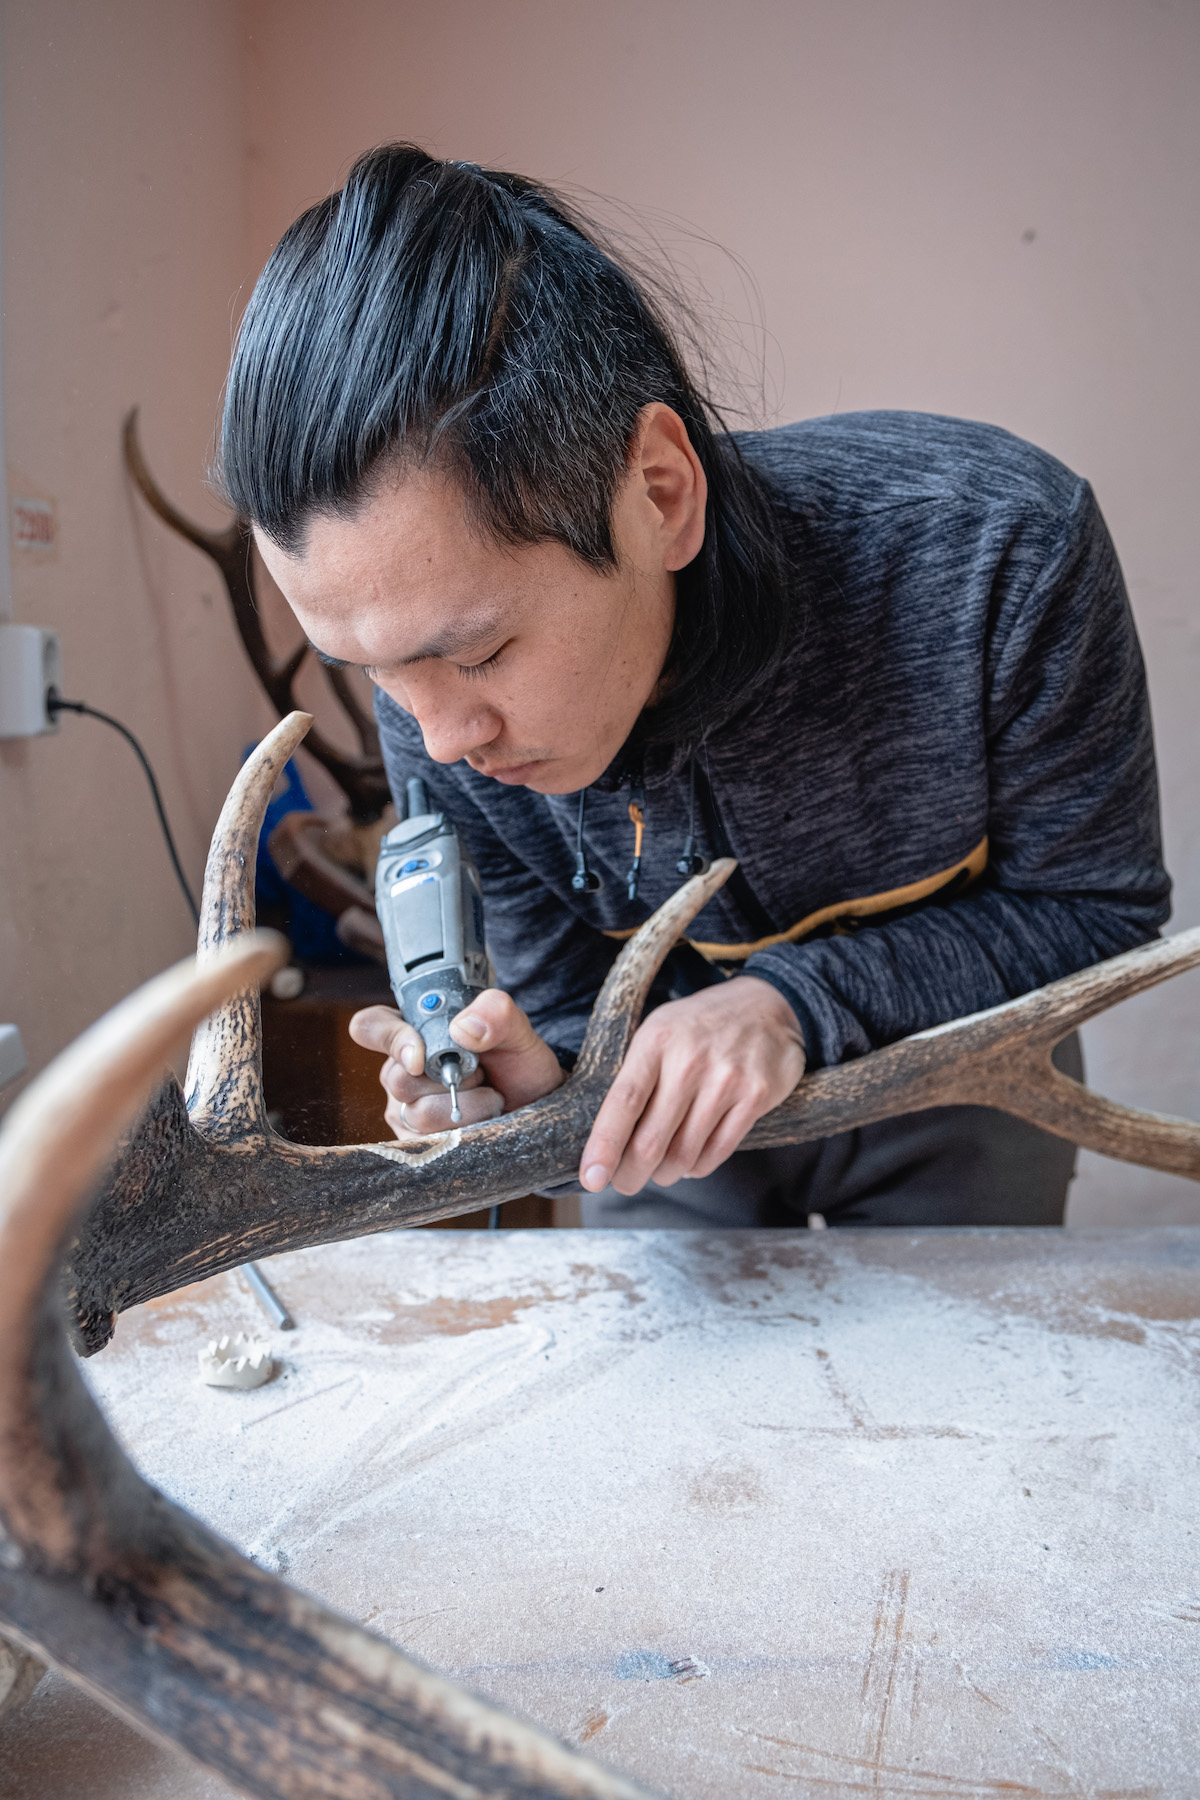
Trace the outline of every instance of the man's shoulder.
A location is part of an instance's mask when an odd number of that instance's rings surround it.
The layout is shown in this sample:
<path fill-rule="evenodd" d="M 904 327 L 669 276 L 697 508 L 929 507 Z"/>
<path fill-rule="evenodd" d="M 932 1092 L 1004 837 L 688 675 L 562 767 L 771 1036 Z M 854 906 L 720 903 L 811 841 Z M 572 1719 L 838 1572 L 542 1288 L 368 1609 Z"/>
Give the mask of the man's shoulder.
<path fill-rule="evenodd" d="M 1080 478 L 1054 456 L 1001 427 L 976 421 L 915 412 L 866 411 L 809 419 L 763 431 L 736 434 L 735 441 L 746 459 L 763 473 L 787 505 L 812 519 L 844 520 L 906 507 L 942 504 L 984 510 L 1000 507 L 1063 516 L 1080 490 Z"/>

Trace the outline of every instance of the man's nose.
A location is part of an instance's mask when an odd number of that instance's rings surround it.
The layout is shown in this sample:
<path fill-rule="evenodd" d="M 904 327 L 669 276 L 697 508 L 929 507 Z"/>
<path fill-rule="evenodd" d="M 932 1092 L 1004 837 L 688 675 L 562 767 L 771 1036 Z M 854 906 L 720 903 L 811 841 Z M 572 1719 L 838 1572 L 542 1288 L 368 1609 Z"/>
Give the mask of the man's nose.
<path fill-rule="evenodd" d="M 426 752 L 433 761 L 447 765 L 456 762 L 494 740 L 502 730 L 502 721 L 492 709 L 474 704 L 460 709 L 442 704 L 418 702 L 412 709 L 421 730 Z"/>

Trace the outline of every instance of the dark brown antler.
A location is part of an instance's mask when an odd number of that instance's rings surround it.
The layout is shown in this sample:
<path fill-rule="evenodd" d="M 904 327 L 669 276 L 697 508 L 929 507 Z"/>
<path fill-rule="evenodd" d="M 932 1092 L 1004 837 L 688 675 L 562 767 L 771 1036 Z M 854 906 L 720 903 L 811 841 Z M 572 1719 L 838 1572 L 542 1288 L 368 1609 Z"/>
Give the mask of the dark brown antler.
<path fill-rule="evenodd" d="M 128 472 L 146 501 L 166 525 L 213 559 L 227 587 L 238 632 L 261 685 L 282 717 L 294 710 L 294 684 L 310 647 L 304 640 L 284 659 L 275 659 L 263 633 L 256 591 L 256 577 L 249 522 L 236 516 L 223 531 L 207 530 L 187 519 L 163 494 L 148 469 L 137 435 L 138 408 L 129 411 L 123 423 L 123 453 Z M 348 797 L 354 818 L 365 821 L 376 818 L 390 799 L 374 722 L 361 703 L 341 670 L 327 670 L 328 681 L 359 738 L 360 754 L 346 757 L 317 729 L 309 733 L 306 749 L 323 764 Z"/>
<path fill-rule="evenodd" d="M 728 860 L 686 884 L 622 950 L 597 1001 L 575 1075 L 556 1092 L 517 1113 L 422 1140 L 324 1148 L 291 1144 L 269 1130 L 262 1098 L 259 995 L 251 990 L 232 999 L 196 1030 L 189 1067 L 186 1105 L 174 1081 L 163 1087 L 81 1226 L 69 1266 L 79 1346 L 89 1354 L 108 1341 L 117 1312 L 207 1275 L 302 1244 L 328 1242 L 428 1222 L 526 1194 L 574 1175 L 593 1119 L 620 1063 L 651 983 L 672 945 L 734 867 Z M 307 730 L 308 714 L 294 713 L 272 732 L 241 770 L 217 824 L 206 870 L 199 938 L 201 962 L 254 925 L 254 849 L 267 799 L 284 764 Z"/>
<path fill-rule="evenodd" d="M 223 950 L 170 971 L 136 993 L 67 1050 L 15 1104 L 0 1133 L 0 1627 L 154 1736 L 169 1741 L 261 1800 L 639 1800 L 639 1791 L 530 1727 L 451 1684 L 255 1565 L 143 1481 L 112 1435 L 80 1375 L 64 1334 L 57 1272 L 62 1244 L 122 1125 L 134 1115 L 179 1037 L 216 1003 L 245 1016 L 250 987 L 280 963 L 286 948 L 272 933 L 239 936 Z"/>
<path fill-rule="evenodd" d="M 575 1075 L 554 1094 L 512 1116 L 416 1142 L 308 1150 L 273 1135 L 262 1106 L 257 983 L 280 952 L 253 932 L 253 852 L 269 792 L 309 721 L 293 713 L 245 765 L 221 815 L 207 867 L 198 963 L 159 978 L 69 1050 L 14 1108 L 0 1136 L 0 1625 L 31 1652 L 49 1657 L 123 1711 L 260 1796 L 336 1800 L 564 1796 L 633 1800 L 633 1789 L 441 1680 L 254 1567 L 143 1483 L 111 1437 L 70 1359 L 59 1319 L 56 1274 L 64 1234 L 122 1122 L 130 1118 L 177 1032 L 219 1002 L 194 1032 L 187 1105 L 170 1082 L 133 1133 L 99 1200 L 81 1221 L 71 1260 L 76 1322 L 88 1349 L 104 1342 L 117 1309 L 259 1255 L 448 1215 L 572 1174 L 595 1113 L 624 1055 L 651 981 L 669 948 L 732 869 L 727 861 L 685 885 L 622 950 L 597 1002 Z M 750 1143 L 800 1142 L 909 1110 L 959 1101 L 998 1105 L 1094 1149 L 1200 1178 L 1200 1125 L 1117 1108 L 1057 1074 L 1048 1058 L 1055 1041 L 1102 1008 L 1200 962 L 1200 929 L 1128 954 L 988 1012 L 923 1033 L 852 1064 L 813 1075 L 751 1134 Z"/>
<path fill-rule="evenodd" d="M 1100 963 L 998 1007 L 919 1033 L 860 1059 L 806 1077 L 787 1101 L 757 1123 L 745 1141 L 747 1148 L 806 1141 L 904 1113 L 949 1104 L 979 1104 L 1006 1111 L 1074 1143 L 1107 1156 L 1200 1180 L 1200 1123 L 1120 1106 L 1058 1072 L 1050 1060 L 1054 1047 L 1073 1030 L 1115 1004 L 1200 964 L 1200 926 Z"/>
<path fill-rule="evenodd" d="M 422 1140 L 327 1148 L 291 1145 L 269 1130 L 262 1098 L 258 993 L 232 999 L 198 1030 L 193 1044 L 187 1106 L 173 1082 L 163 1088 L 84 1222 L 69 1264 L 79 1346 L 90 1353 L 108 1341 L 118 1311 L 195 1280 L 280 1251 L 436 1220 L 553 1185 L 574 1175 L 593 1119 L 624 1055 L 651 982 L 671 946 L 732 870 L 727 860 L 684 885 L 623 949 L 597 1002 L 575 1075 L 556 1092 L 517 1113 Z M 1090 1149 L 1200 1179 L 1200 1125 L 1118 1107 L 1058 1074 L 1048 1059 L 1055 1043 L 1095 1012 L 1200 962 L 1200 928 L 1128 953 L 993 1010 L 925 1032 L 851 1063 L 807 1076 L 790 1099 L 758 1123 L 746 1141 L 749 1147 L 815 1139 L 900 1113 L 942 1104 L 981 1103 L 1006 1109 Z M 308 715 L 295 713 L 276 728 L 243 767 L 218 822 L 206 874 L 200 934 L 201 958 L 253 926 L 253 853 L 266 803 L 279 771 L 307 729 Z"/>

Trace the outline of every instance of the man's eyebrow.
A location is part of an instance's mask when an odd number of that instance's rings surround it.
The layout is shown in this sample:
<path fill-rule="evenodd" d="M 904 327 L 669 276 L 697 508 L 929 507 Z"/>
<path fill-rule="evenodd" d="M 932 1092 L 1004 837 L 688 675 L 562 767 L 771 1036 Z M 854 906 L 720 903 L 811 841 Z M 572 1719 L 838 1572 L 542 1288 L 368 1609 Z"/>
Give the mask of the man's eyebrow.
<path fill-rule="evenodd" d="M 423 661 L 455 656 L 478 646 L 494 636 L 501 623 L 500 614 L 478 614 L 455 625 L 449 625 L 412 654 L 398 659 L 395 667 L 409 666 Z M 336 670 L 357 667 L 369 669 L 376 665 L 361 665 L 330 655 L 308 640 L 310 650 L 325 667 Z"/>
<path fill-rule="evenodd" d="M 449 625 L 430 639 L 419 649 L 410 655 L 399 659 L 399 666 L 407 666 L 428 660 L 453 657 L 475 648 L 495 635 L 500 623 L 500 615 L 496 613 L 475 614 L 455 625 Z"/>

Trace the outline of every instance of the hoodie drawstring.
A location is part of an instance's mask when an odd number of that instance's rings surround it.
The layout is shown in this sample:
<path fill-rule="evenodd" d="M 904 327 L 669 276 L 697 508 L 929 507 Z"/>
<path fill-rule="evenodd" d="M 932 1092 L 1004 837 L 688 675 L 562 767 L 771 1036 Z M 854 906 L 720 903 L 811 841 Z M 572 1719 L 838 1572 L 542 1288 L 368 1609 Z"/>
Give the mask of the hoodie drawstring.
<path fill-rule="evenodd" d="M 628 815 L 635 828 L 635 837 L 633 861 L 626 877 L 628 897 L 630 901 L 636 900 L 642 855 L 644 828 L 644 790 L 640 782 L 631 783 L 631 798 L 628 809 Z"/>
<path fill-rule="evenodd" d="M 634 827 L 634 845 L 632 862 L 626 877 L 627 896 L 631 902 L 637 900 L 645 832 L 645 793 L 642 781 L 632 780 L 628 816 Z M 682 855 L 676 865 L 677 871 L 687 878 L 706 872 L 711 861 L 696 849 L 696 823 L 697 805 L 695 760 L 690 761 L 688 832 Z M 599 891 L 603 885 L 601 877 L 588 866 L 584 835 L 587 789 L 580 790 L 577 819 L 574 873 L 571 884 L 575 893 L 590 894 Z"/>
<path fill-rule="evenodd" d="M 696 809 L 696 765 L 693 757 L 689 764 L 690 779 L 689 790 L 689 826 L 683 854 L 676 866 L 678 872 L 685 877 L 691 877 L 706 872 L 710 866 L 710 860 L 697 852 L 695 841 Z"/>

